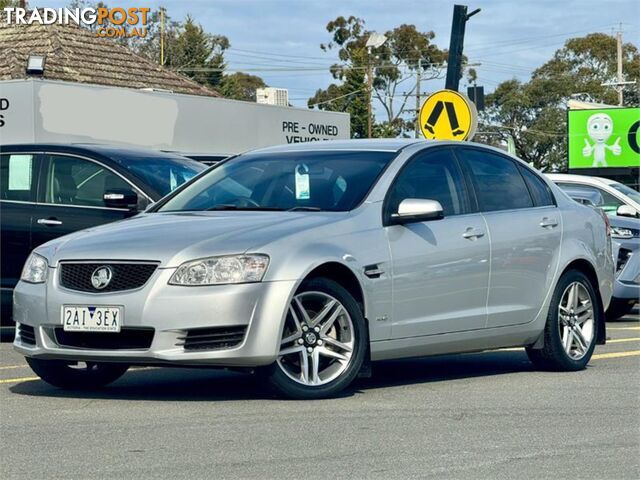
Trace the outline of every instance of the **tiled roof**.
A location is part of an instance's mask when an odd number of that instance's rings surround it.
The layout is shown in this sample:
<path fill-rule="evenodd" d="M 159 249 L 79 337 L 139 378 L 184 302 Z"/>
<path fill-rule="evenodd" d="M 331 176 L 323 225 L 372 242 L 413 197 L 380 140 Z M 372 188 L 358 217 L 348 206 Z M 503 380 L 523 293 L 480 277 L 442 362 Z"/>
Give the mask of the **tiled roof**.
<path fill-rule="evenodd" d="M 197 83 L 186 77 L 166 69 L 135 54 L 125 47 L 111 40 L 98 37 L 89 30 L 73 25 L 15 25 L 0 21 L 0 80 L 19 79 L 29 78 L 26 72 L 27 57 L 32 54 L 46 54 L 43 78 L 53 80 L 133 88 L 152 88 L 170 90 L 177 93 L 211 96 L 220 96 L 218 93 Z"/>

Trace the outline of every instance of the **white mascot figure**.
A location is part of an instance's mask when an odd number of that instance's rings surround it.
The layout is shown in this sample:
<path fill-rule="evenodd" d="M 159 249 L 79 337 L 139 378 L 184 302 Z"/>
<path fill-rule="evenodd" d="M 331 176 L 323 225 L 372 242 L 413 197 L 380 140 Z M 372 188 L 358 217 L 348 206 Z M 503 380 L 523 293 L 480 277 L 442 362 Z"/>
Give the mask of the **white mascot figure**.
<path fill-rule="evenodd" d="M 582 151 L 584 157 L 589 157 L 593 154 L 593 162 L 592 167 L 606 167 L 606 149 L 610 150 L 616 157 L 621 154 L 620 138 L 619 136 L 612 146 L 605 143 L 613 133 L 613 121 L 609 115 L 602 113 L 597 113 L 589 117 L 587 124 L 587 130 L 588 136 L 595 142 L 592 146 L 586 138 L 584 140 L 585 145 Z"/>

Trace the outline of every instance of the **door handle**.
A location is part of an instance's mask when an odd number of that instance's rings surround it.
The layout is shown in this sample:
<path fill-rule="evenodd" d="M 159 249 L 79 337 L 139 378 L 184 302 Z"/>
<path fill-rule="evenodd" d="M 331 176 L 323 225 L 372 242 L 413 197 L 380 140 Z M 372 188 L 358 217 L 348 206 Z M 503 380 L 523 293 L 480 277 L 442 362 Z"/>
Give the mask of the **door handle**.
<path fill-rule="evenodd" d="M 558 221 L 552 218 L 544 217 L 540 223 L 539 225 L 544 228 L 552 228 L 557 226 L 558 225 Z"/>
<path fill-rule="evenodd" d="M 480 230 L 476 229 L 472 227 L 470 227 L 462 234 L 463 238 L 473 240 L 480 237 L 484 236 L 484 232 Z"/>
<path fill-rule="evenodd" d="M 37 224 L 41 225 L 52 226 L 59 226 L 63 224 L 63 222 L 54 218 L 51 218 L 47 219 L 39 219 L 37 220 Z"/>

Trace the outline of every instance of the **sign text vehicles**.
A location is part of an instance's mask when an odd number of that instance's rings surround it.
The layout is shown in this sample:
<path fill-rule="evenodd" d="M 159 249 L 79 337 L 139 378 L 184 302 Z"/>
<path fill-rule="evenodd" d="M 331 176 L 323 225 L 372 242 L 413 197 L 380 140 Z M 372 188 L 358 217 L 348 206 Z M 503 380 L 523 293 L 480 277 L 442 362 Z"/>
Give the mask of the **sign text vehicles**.
<path fill-rule="evenodd" d="M 282 131 L 285 135 L 286 143 L 300 143 L 333 139 L 340 138 L 340 131 L 338 125 L 311 122 L 305 124 L 298 121 L 282 121 Z"/>
<path fill-rule="evenodd" d="M 423 136 L 428 139 L 447 140 L 472 140 L 477 127 L 477 112 L 474 104 L 464 95 L 452 90 L 441 90 L 430 95 L 421 107 L 419 117 L 420 125 Z"/>
<path fill-rule="evenodd" d="M 640 167 L 640 108 L 616 108 L 573 110 L 568 110 L 568 160 L 570 169 L 585 168 Z"/>

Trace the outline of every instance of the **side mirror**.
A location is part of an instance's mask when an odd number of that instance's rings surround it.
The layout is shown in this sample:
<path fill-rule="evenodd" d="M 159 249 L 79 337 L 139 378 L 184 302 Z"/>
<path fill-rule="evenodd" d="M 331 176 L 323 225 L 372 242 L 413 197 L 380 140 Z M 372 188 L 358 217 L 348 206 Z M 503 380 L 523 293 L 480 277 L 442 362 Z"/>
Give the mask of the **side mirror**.
<path fill-rule="evenodd" d="M 426 199 L 413 199 L 409 198 L 401 201 L 399 205 L 397 213 L 391 214 L 391 224 L 403 224 L 442 219 L 444 216 L 442 205 L 438 201 Z"/>
<path fill-rule="evenodd" d="M 106 191 L 103 196 L 104 206 L 111 208 L 118 208 L 123 209 L 136 210 L 138 205 L 138 196 L 135 191 L 128 189 L 111 189 Z"/>
<path fill-rule="evenodd" d="M 632 207 L 628 205 L 621 205 L 617 208 L 616 212 L 617 216 L 636 218 L 638 215 L 635 209 Z"/>

